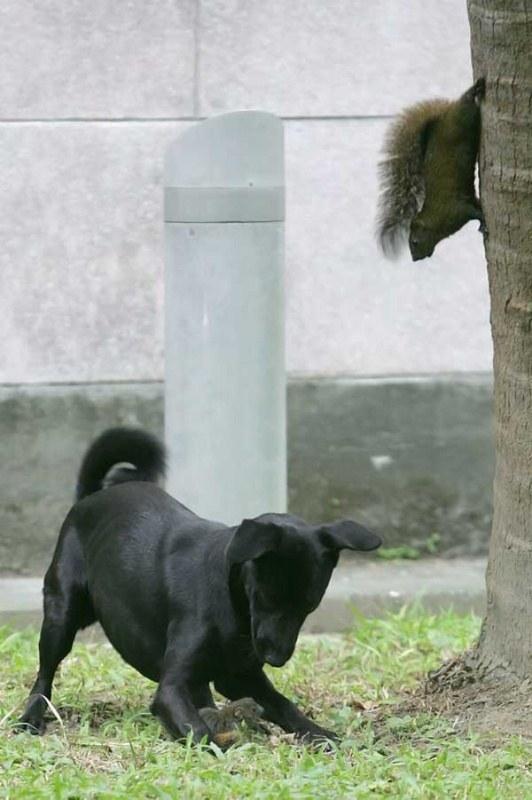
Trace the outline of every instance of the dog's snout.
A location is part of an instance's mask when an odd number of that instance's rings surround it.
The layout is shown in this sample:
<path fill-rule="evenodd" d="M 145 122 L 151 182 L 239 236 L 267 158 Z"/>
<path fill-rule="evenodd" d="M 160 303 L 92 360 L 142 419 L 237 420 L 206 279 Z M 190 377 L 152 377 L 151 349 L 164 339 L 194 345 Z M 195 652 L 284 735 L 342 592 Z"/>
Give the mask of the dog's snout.
<path fill-rule="evenodd" d="M 264 658 L 265 662 L 271 666 L 276 667 L 282 667 L 288 661 L 290 656 L 279 652 L 273 651 L 265 651 Z"/>
<path fill-rule="evenodd" d="M 269 639 L 262 637 L 258 637 L 255 642 L 257 654 L 261 660 L 273 667 L 281 667 L 288 661 L 293 653 L 294 646 L 286 644 L 282 646 L 276 644 Z"/>

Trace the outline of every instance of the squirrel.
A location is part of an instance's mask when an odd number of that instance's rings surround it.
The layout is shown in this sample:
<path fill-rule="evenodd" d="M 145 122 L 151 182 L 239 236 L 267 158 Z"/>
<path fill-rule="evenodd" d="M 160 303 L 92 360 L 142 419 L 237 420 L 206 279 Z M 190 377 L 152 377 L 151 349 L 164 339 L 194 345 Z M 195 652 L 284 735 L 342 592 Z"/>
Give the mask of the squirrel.
<path fill-rule="evenodd" d="M 478 155 L 480 134 L 480 104 L 485 92 L 485 79 L 481 78 L 456 101 L 437 99 L 421 102 L 404 110 L 388 131 L 384 146 L 384 158 L 379 165 L 381 188 L 377 226 L 377 235 L 384 254 L 389 257 L 396 256 L 407 237 L 411 256 L 414 261 L 431 256 L 438 242 L 454 233 L 470 220 L 480 220 L 480 231 L 487 234 L 480 202 L 475 193 L 475 168 Z"/>
<path fill-rule="evenodd" d="M 250 729 L 264 732 L 269 730 L 262 720 L 264 710 L 256 701 L 249 697 L 245 697 L 228 703 L 220 707 L 206 707 L 199 709 L 199 714 L 210 729 L 216 743 L 225 748 L 238 741 L 238 732 L 243 723 Z"/>

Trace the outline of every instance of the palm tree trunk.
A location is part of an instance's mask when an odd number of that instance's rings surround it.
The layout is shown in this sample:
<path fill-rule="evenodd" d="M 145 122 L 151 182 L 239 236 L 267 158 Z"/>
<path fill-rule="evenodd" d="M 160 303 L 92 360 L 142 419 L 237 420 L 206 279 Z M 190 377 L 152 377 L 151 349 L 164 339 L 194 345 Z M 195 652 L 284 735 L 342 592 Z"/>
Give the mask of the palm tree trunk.
<path fill-rule="evenodd" d="M 486 97 L 482 110 L 482 134 L 480 168 L 481 199 L 489 233 L 486 248 L 491 304 L 491 324 L 494 352 L 496 468 L 494 486 L 494 515 L 487 576 L 487 611 L 478 648 L 479 664 L 501 666 L 518 677 L 532 677 L 532 0 L 468 0 L 473 65 L 476 77 L 486 76 Z"/>

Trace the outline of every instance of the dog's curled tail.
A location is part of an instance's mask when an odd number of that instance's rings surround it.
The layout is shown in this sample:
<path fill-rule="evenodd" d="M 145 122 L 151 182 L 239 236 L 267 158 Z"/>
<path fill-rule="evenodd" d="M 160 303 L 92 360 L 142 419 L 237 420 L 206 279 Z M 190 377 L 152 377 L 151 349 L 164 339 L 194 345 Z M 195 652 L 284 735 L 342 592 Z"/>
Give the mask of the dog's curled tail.
<path fill-rule="evenodd" d="M 76 502 L 106 486 L 127 481 L 139 481 L 156 482 L 165 475 L 166 463 L 166 453 L 164 445 L 154 436 L 143 430 L 135 428 L 118 427 L 105 430 L 89 447 L 83 458 L 78 476 L 76 491 Z M 108 474 L 116 465 L 121 465 L 109 476 Z"/>

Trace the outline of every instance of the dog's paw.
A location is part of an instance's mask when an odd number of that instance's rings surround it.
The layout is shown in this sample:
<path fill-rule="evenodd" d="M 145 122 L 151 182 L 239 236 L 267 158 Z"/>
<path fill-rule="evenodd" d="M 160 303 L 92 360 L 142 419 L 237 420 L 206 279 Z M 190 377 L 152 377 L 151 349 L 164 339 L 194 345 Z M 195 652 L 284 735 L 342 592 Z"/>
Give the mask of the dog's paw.
<path fill-rule="evenodd" d="M 46 728 L 46 723 L 44 719 L 46 708 L 46 700 L 43 695 L 36 693 L 30 695 L 22 715 L 16 724 L 15 728 L 16 732 L 28 732 L 34 735 L 42 735 Z"/>
<path fill-rule="evenodd" d="M 43 718 L 33 717 L 25 715 L 17 721 L 13 728 L 13 733 L 29 733 L 33 735 L 42 735 L 46 729 L 46 723 Z"/>
<path fill-rule="evenodd" d="M 304 744 L 306 744 L 330 750 L 334 749 L 335 745 L 339 744 L 340 738 L 335 732 L 325 729 L 319 728 L 318 728 L 304 732 L 298 735 L 298 740 Z"/>

